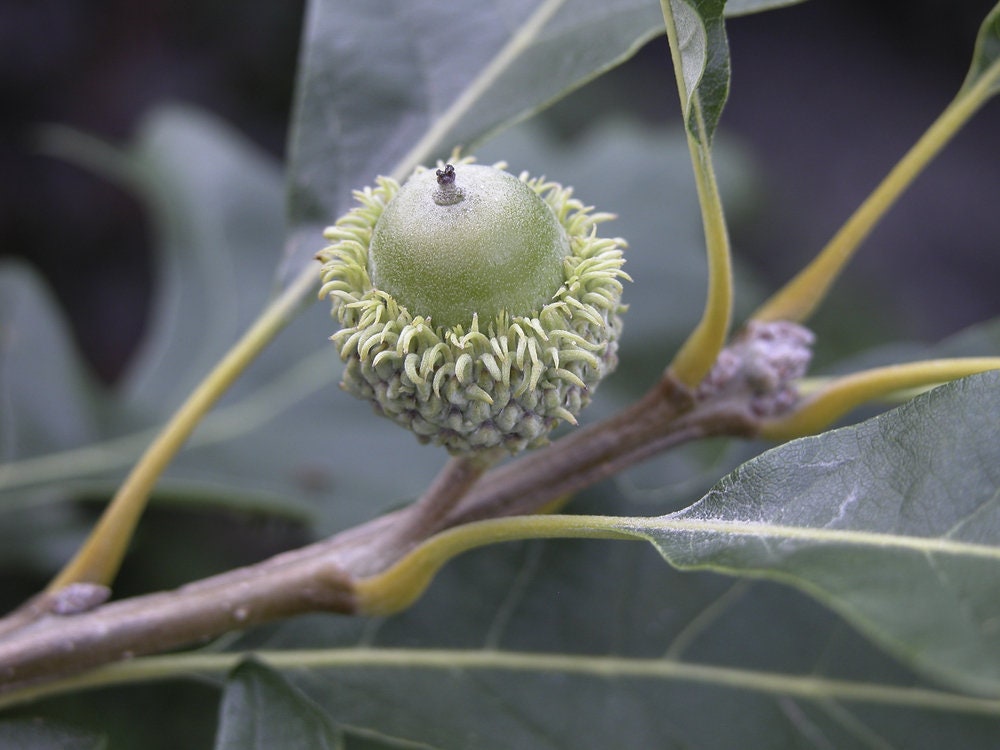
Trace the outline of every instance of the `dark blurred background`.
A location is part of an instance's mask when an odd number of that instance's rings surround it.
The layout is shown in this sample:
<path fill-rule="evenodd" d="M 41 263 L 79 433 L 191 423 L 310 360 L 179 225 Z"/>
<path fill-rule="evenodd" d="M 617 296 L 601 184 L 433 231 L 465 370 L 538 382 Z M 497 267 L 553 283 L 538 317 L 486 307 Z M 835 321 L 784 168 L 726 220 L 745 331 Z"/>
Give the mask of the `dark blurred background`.
<path fill-rule="evenodd" d="M 32 140 L 41 123 L 61 123 L 115 142 L 126 143 L 144 112 L 162 100 L 178 100 L 204 108 L 226 119 L 278 159 L 284 151 L 304 0 L 145 0 L 3 0 L 0 14 L 0 255 L 24 258 L 43 272 L 69 314 L 79 346 L 100 377 L 111 383 L 121 373 L 143 330 L 152 285 L 152 231 L 137 200 L 111 183 L 73 165 L 33 153 Z M 742 211 L 732 228 L 735 251 L 773 288 L 816 251 L 950 100 L 965 74 L 977 28 L 993 0 L 811 0 L 803 4 L 729 22 L 734 84 L 719 136 L 739 142 L 752 154 L 760 184 L 751 219 Z M 871 238 L 822 315 L 849 315 L 879 299 L 879 329 L 930 341 L 1000 312 L 996 281 L 1000 278 L 1000 102 L 991 102 L 924 174 Z M 119 595 L 165 587 L 303 543 L 308 532 L 289 524 L 274 526 L 170 506 L 157 510 L 116 588 Z M 215 728 L 217 692 L 185 685 L 103 692 L 83 701 L 74 696 L 46 704 L 46 710 L 73 724 L 105 731 L 113 723 L 114 747 L 133 747 L 125 738 L 142 737 L 144 750 L 180 747 L 197 734 L 207 748 Z M 656 40 L 620 69 L 546 116 L 551 129 L 572 140 L 598 111 L 618 115 L 624 109 L 650 123 L 677 127 L 677 107 L 664 40 Z M 44 586 L 49 570 L 8 571 L 0 583 L 0 612 Z M 82 510 L 96 515 L 97 503 Z"/>
<path fill-rule="evenodd" d="M 283 154 L 304 3 L 267 0 L 152 0 L 142 3 L 83 0 L 10 0 L 0 5 L 0 89 L 4 104 L 0 123 L 0 254 L 28 258 L 50 281 L 70 315 L 79 344 L 99 375 L 110 382 L 118 375 L 141 334 L 151 285 L 150 232 L 138 203 L 122 190 L 76 167 L 31 152 L 31 139 L 38 123 L 62 123 L 119 143 L 128 139 L 138 119 L 152 105 L 167 98 L 192 103 L 222 116 L 275 156 Z M 992 4 L 989 0 L 815 0 L 729 23 L 734 85 L 720 135 L 742 141 L 763 169 L 758 219 L 734 227 L 735 250 L 777 284 L 820 246 L 948 102 L 963 79 L 978 25 Z M 885 313 L 903 334 L 933 339 L 1000 312 L 995 289 L 1000 270 L 996 238 L 1000 237 L 1000 105 L 994 102 L 978 115 L 879 228 L 852 269 L 852 290 L 885 300 Z M 614 75 L 614 104 L 650 121 L 676 124 L 674 98 L 648 95 L 650 76 L 663 81 L 665 48 L 659 39 Z"/>

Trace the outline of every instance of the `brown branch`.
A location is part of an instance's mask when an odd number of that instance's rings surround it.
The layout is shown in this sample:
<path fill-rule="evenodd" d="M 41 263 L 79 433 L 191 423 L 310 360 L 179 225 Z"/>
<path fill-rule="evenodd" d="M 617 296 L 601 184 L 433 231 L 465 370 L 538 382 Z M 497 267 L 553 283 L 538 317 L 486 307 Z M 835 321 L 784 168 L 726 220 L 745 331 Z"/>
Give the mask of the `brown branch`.
<path fill-rule="evenodd" d="M 460 461 L 451 463 L 420 502 L 314 544 L 173 590 L 114 602 L 75 614 L 59 615 L 49 612 L 0 638 L 0 692 L 84 671 L 106 663 L 202 642 L 227 632 L 307 612 L 325 611 L 348 614 L 357 612 L 352 582 L 382 570 L 402 557 L 416 542 L 448 527 L 479 518 L 499 517 L 536 512 L 558 497 L 583 488 L 669 447 L 710 435 L 750 435 L 756 422 L 743 400 L 729 398 L 696 404 L 691 392 L 665 379 L 633 406 L 604 421 L 574 432 L 548 446 L 488 472 L 473 486 L 483 467 Z"/>
<path fill-rule="evenodd" d="M 665 377 L 638 402 L 603 421 L 580 429 L 549 445 L 488 473 L 484 481 L 472 489 L 448 518 L 446 526 L 503 515 L 520 515 L 536 512 L 551 500 L 587 487 L 624 468 L 620 463 L 623 459 L 628 466 L 649 455 L 643 449 L 651 443 L 678 432 L 678 418 L 692 410 L 695 401 L 687 389 Z"/>
<path fill-rule="evenodd" d="M 0 690 L 43 681 L 47 678 L 77 673 L 103 664 L 207 640 L 222 633 L 281 618 L 312 611 L 353 612 L 355 607 L 350 578 L 329 560 L 306 558 L 284 566 L 268 566 L 268 571 L 255 575 L 252 569 L 243 569 L 174 590 L 111 603 L 85 613 L 70 616 L 48 615 L 0 642 Z"/>

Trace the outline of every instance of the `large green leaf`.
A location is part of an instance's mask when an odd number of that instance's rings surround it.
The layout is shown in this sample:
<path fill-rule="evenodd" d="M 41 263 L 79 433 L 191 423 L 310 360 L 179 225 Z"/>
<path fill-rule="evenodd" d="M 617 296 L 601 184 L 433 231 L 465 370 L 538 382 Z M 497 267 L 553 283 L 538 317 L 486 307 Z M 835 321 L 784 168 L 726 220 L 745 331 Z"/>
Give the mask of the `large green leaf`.
<path fill-rule="evenodd" d="M 351 190 L 370 183 L 378 173 L 404 177 L 416 163 L 447 155 L 454 147 L 472 148 L 483 138 L 527 116 L 628 58 L 646 41 L 663 32 L 663 18 L 656 3 L 645 0 L 527 0 L 499 3 L 482 0 L 463 3 L 461 10 L 442 0 L 381 0 L 361 4 L 336 0 L 315 0 L 310 5 L 303 38 L 302 63 L 290 142 L 289 199 L 293 255 L 300 263 L 312 255 L 305 238 L 348 208 Z M 716 123 L 728 90 L 728 56 L 721 16 L 723 1 L 697 2 L 692 28 L 708 26 L 707 58 L 694 61 L 704 107 Z M 789 4 L 780 0 L 750 0 L 737 4 L 734 13 L 749 13 Z"/>
<path fill-rule="evenodd" d="M 966 689 L 1000 693 L 1000 553 L 1000 403 L 996 397 L 1000 374 L 992 372 L 944 386 L 894 411 L 861 424 L 786 444 L 744 464 L 699 502 L 684 511 L 662 518 L 663 527 L 643 532 L 673 565 L 771 578 L 795 585 L 822 600 L 906 663 Z"/>
<path fill-rule="evenodd" d="M 402 616 L 366 625 L 318 616 L 284 626 L 269 646 L 298 648 L 320 646 L 328 650 L 301 654 L 285 673 L 336 721 L 439 748 L 746 748 L 869 747 L 875 736 L 888 746 L 933 750 L 940 747 L 988 748 L 1000 729 L 1000 706 L 993 702 L 993 717 L 965 712 L 940 694 L 906 693 L 914 678 L 871 649 L 836 617 L 787 588 L 761 583 L 731 585 L 724 577 L 671 571 L 647 546 L 609 542 L 562 542 L 521 545 L 475 552 L 444 571 L 424 601 Z M 795 694 L 789 685 L 802 675 L 808 692 Z M 923 695 L 938 709 L 917 705 Z"/>
<path fill-rule="evenodd" d="M 627 56 L 663 26 L 656 5 L 636 0 L 541 2 L 526 0 L 498 4 L 483 0 L 463 4 L 459 13 L 451 3 L 429 0 L 353 3 L 340 0 L 316 0 L 310 6 L 305 28 L 298 97 L 291 140 L 290 205 L 292 224 L 330 222 L 347 207 L 351 190 L 369 182 L 377 175 L 393 173 L 402 162 L 404 176 L 412 165 L 407 154 L 431 131 L 442 128 L 442 116 L 462 97 L 469 97 L 457 122 L 444 128 L 417 158 L 425 160 L 470 142 L 509 121 L 522 117 Z M 541 31 L 533 27 L 532 15 L 540 9 L 553 17 Z M 505 45 L 515 45 L 519 54 L 503 57 Z"/>
<path fill-rule="evenodd" d="M 860 747 L 888 745 L 923 750 L 945 747 L 989 748 L 1000 729 L 1000 704 L 910 688 L 913 677 L 880 656 L 829 612 L 784 587 L 763 583 L 731 585 L 725 578 L 704 573 L 672 571 L 647 546 L 607 542 L 557 542 L 507 546 L 473 553 L 445 571 L 418 607 L 388 621 L 362 622 L 326 616 L 310 616 L 281 626 L 260 653 L 326 715 L 326 721 L 369 737 L 396 738 L 386 746 L 452 748 L 580 748 L 713 747 L 770 748 Z M 300 727 L 299 707 L 267 713 L 275 731 Z M 238 703 L 229 720 L 239 723 L 255 721 L 250 703 Z M 250 635 L 242 647 L 264 645 L 258 636 Z M 591 511 L 599 493 L 593 493 L 584 508 Z"/>
<path fill-rule="evenodd" d="M 341 747 L 336 730 L 310 700 L 273 671 L 253 661 L 247 661 L 236 668 L 228 681 L 220 710 L 220 720 L 215 746 L 216 750 L 334 750 Z"/>

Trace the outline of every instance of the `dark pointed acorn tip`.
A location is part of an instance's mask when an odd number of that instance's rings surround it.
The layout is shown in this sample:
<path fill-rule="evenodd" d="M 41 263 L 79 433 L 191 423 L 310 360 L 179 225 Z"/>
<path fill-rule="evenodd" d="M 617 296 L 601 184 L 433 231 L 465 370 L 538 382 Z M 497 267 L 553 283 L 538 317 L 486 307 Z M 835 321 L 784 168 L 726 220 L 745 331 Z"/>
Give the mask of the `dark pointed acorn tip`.
<path fill-rule="evenodd" d="M 444 168 L 436 170 L 437 179 L 438 185 L 449 185 L 454 184 L 456 177 L 454 165 L 446 164 Z"/>

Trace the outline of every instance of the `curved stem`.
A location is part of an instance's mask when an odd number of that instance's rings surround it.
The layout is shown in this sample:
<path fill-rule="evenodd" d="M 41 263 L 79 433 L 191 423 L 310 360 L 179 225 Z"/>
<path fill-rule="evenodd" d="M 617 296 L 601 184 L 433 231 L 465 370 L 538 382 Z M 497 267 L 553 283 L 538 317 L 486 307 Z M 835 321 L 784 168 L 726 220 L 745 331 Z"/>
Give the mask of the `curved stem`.
<path fill-rule="evenodd" d="M 199 429 L 186 443 L 187 448 L 221 443 L 260 427 L 308 395 L 330 385 L 330 352 L 325 348 L 300 360 L 268 384 L 242 399 L 214 410 L 201 421 Z M 140 458 L 143 450 L 158 434 L 156 429 L 148 428 L 84 446 L 19 460 L 0 465 L 0 488 L 7 494 L 0 502 L 5 508 L 16 507 L 22 499 L 9 491 L 99 474 L 128 466 Z M 60 500 L 54 498 L 30 499 L 32 506 Z"/>
<path fill-rule="evenodd" d="M 163 428 L 132 470 L 112 499 L 81 549 L 48 586 L 47 592 L 51 594 L 72 583 L 82 582 L 108 585 L 118 572 L 135 528 L 158 478 L 206 413 L 260 352 L 292 318 L 295 310 L 318 284 L 318 274 L 310 264 L 292 284 L 264 312 L 253 325 L 199 385 Z"/>
<path fill-rule="evenodd" d="M 488 469 L 504 455 L 504 449 L 498 448 L 477 453 L 452 456 L 418 500 L 404 509 L 398 516 L 399 521 L 388 528 L 379 540 L 378 547 L 385 552 L 381 555 L 371 555 L 363 569 L 356 565 L 352 567 L 352 575 L 361 576 L 378 572 L 399 559 L 402 554 L 446 527 L 449 514 Z"/>
<path fill-rule="evenodd" d="M 635 540 L 637 537 L 621 532 L 621 520 L 614 517 L 594 516 L 533 515 L 486 520 L 462 525 L 432 537 L 380 574 L 357 581 L 353 590 L 357 598 L 359 615 L 388 615 L 405 609 L 419 598 L 441 567 L 454 557 L 478 547 L 509 541 L 545 538 L 582 538 Z"/>
<path fill-rule="evenodd" d="M 823 300 L 843 269 L 876 224 L 920 173 L 992 94 L 1000 73 L 1000 64 L 990 75 L 983 76 L 975 85 L 961 91 L 916 143 L 902 158 L 814 259 L 781 289 L 773 295 L 750 317 L 754 320 L 767 321 L 785 320 L 801 322 L 809 318 Z"/>
<path fill-rule="evenodd" d="M 732 317 L 733 287 L 730 246 L 722 205 L 710 152 L 709 140 L 697 92 L 688 92 L 684 76 L 676 26 L 669 0 L 661 0 L 661 4 L 685 126 L 685 132 L 691 157 L 705 236 L 708 266 L 708 282 L 705 307 L 700 321 L 675 356 L 668 369 L 671 376 L 688 387 L 696 387 L 708 373 L 725 345 Z M 699 137 L 695 138 L 688 127 L 689 111 L 693 113 Z"/>
<path fill-rule="evenodd" d="M 701 319 L 675 356 L 669 368 L 671 375 L 690 387 L 696 386 L 708 373 L 726 343 L 732 315 L 733 285 L 729 241 L 710 155 L 705 149 L 695 170 L 699 199 L 703 209 L 703 225 L 705 234 L 708 263 L 708 283 L 705 306 Z"/>

